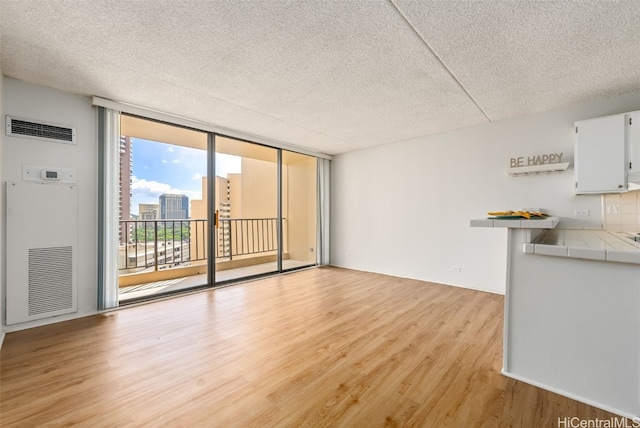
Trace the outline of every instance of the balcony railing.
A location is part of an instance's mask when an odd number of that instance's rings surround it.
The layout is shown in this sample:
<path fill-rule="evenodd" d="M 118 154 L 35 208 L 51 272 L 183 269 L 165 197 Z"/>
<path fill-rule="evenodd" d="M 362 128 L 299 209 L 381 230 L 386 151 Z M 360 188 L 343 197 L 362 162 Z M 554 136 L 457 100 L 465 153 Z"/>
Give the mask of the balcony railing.
<path fill-rule="evenodd" d="M 203 262 L 207 260 L 207 219 L 194 219 L 186 220 L 179 219 L 175 220 L 120 220 L 120 247 L 119 270 L 123 273 L 133 273 L 141 271 L 157 270 L 182 265 L 188 265 L 194 262 Z M 277 230 L 277 218 L 255 218 L 253 219 L 220 219 L 218 226 L 215 230 L 216 261 L 231 260 L 238 257 L 277 252 L 278 247 Z M 286 220 L 283 218 L 283 233 L 286 237 Z"/>
<path fill-rule="evenodd" d="M 220 219 L 218 227 L 216 231 L 218 247 L 218 252 L 216 258 L 220 258 L 233 259 L 234 256 L 239 256 L 278 251 L 277 228 L 277 218 L 258 218 L 256 219 Z M 283 224 L 286 222 L 283 218 Z"/>
<path fill-rule="evenodd" d="M 206 259 L 205 251 L 198 251 L 202 246 L 199 241 L 204 242 L 204 233 L 191 233 L 192 228 L 198 229 L 198 225 L 206 222 L 206 220 L 124 220 L 120 221 L 120 235 L 121 239 L 120 248 L 119 271 L 134 272 L 145 270 L 157 270 Z M 196 243 L 193 247 L 195 251 L 192 251 L 192 243 Z"/>

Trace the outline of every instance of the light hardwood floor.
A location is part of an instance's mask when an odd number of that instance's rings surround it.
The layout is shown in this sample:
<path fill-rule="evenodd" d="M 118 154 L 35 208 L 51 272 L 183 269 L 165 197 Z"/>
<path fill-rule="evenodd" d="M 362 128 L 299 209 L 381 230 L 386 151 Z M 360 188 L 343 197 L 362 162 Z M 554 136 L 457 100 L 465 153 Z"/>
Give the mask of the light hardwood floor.
<path fill-rule="evenodd" d="M 558 418 L 607 419 L 611 414 L 500 375 L 501 363 L 503 296 L 435 284 L 337 268 L 323 267 L 129 308 L 110 313 L 8 334 L 0 354 L 0 423 L 2 427 L 76 426 L 99 427 L 306 427 L 325 426 L 364 427 L 387 426 L 446 427 L 506 426 L 525 427 L 558 427 Z"/>

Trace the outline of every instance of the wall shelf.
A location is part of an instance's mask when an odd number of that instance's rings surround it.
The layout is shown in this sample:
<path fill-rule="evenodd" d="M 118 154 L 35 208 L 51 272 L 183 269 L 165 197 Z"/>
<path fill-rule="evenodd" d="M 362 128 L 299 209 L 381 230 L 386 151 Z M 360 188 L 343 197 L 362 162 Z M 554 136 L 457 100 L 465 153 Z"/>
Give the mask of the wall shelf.
<path fill-rule="evenodd" d="M 539 165 L 516 167 L 509 168 L 506 173 L 511 176 L 520 176 L 531 175 L 548 174 L 554 172 L 559 172 L 567 170 L 569 166 L 568 162 L 563 163 L 559 163 Z"/>

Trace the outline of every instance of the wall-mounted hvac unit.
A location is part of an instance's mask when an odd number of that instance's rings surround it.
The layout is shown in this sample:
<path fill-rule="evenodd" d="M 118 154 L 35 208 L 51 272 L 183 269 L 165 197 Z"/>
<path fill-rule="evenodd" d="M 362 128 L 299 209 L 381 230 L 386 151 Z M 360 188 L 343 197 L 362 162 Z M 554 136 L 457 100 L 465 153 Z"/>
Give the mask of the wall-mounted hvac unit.
<path fill-rule="evenodd" d="M 75 312 L 77 308 L 77 190 L 75 185 L 31 182 L 8 182 L 6 188 L 6 261 L 7 286 L 6 291 L 6 324 L 10 325 Z"/>
<path fill-rule="evenodd" d="M 76 129 L 75 127 L 27 119 L 13 117 L 6 115 L 6 135 L 12 137 L 20 137 L 60 143 L 72 144 L 76 144 Z"/>

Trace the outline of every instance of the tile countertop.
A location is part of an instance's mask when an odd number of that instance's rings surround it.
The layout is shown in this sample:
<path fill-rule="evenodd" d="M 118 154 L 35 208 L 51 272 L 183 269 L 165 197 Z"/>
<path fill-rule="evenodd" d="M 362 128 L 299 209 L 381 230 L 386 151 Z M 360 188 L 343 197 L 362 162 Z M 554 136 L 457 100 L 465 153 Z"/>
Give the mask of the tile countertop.
<path fill-rule="evenodd" d="M 557 229 L 544 231 L 531 242 L 523 244 L 523 252 L 533 254 L 594 260 L 627 263 L 640 264 L 640 244 L 628 238 L 628 234 L 611 232 L 597 229 Z"/>

